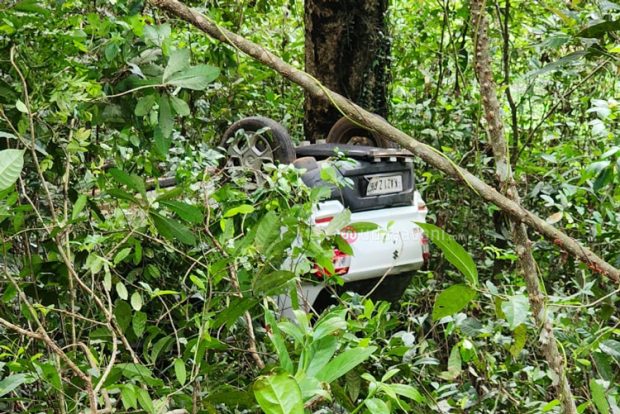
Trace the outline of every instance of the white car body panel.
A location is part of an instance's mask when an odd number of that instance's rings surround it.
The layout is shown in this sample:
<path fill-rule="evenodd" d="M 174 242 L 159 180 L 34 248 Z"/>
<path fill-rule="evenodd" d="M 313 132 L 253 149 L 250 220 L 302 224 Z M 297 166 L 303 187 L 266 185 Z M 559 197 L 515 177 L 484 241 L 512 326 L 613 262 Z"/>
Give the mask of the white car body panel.
<path fill-rule="evenodd" d="M 416 190 L 412 206 L 406 206 L 351 213 L 351 223 L 362 222 L 372 222 L 379 226 L 378 230 L 360 233 L 350 232 L 345 229 L 340 233 L 349 243 L 354 253 L 350 260 L 348 272 L 340 277 L 346 282 L 350 282 L 368 279 L 379 278 L 419 270 L 424 264 L 424 253 L 428 248 L 423 238 L 423 231 L 414 222 L 426 222 L 427 208 L 419 193 Z M 325 220 L 336 215 L 344 210 L 344 206 L 337 199 L 319 203 L 311 219 L 320 222 L 316 227 L 323 227 L 329 225 Z M 298 292 L 301 306 L 308 312 L 321 291 L 325 286 L 325 282 L 313 284 L 309 283 L 302 283 L 301 288 Z M 285 316 L 292 317 L 291 300 L 287 295 L 282 295 L 277 298 L 280 309 Z"/>

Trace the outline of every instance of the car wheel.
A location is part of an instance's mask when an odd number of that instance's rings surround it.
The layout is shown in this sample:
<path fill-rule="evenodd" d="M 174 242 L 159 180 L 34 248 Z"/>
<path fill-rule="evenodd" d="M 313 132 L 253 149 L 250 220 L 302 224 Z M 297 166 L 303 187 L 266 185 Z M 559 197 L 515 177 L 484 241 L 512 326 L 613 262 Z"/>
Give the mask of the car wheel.
<path fill-rule="evenodd" d="M 371 146 L 376 147 L 392 148 L 395 146 L 392 142 L 387 140 L 380 135 L 356 124 L 347 118 L 346 117 L 342 117 L 333 125 L 328 134 L 326 141 L 328 143 L 359 145 Z"/>
<path fill-rule="evenodd" d="M 277 122 L 269 118 L 257 116 L 242 119 L 234 123 L 225 131 L 220 144 L 226 151 L 227 166 L 249 168 L 260 172 L 263 165 L 269 163 L 292 163 L 295 159 L 295 152 L 292 140 L 286 128 Z"/>

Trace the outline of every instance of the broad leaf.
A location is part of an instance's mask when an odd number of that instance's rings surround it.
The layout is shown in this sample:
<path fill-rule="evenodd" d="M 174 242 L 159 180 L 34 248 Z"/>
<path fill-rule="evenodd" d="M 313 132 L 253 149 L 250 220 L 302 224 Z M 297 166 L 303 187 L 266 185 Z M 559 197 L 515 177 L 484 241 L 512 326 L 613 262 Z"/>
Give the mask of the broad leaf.
<path fill-rule="evenodd" d="M 189 49 L 175 49 L 171 54 L 166 67 L 163 74 L 163 82 L 166 84 L 172 75 L 181 71 L 188 69 L 190 64 L 190 53 Z"/>
<path fill-rule="evenodd" d="M 140 338 L 144 332 L 146 327 L 147 320 L 147 316 L 146 313 L 138 311 L 134 315 L 132 319 L 132 327 L 134 332 L 138 338 Z"/>
<path fill-rule="evenodd" d="M 157 100 L 157 95 L 153 94 L 148 95 L 138 99 L 134 112 L 136 116 L 143 116 L 148 115 L 153 107 Z"/>
<path fill-rule="evenodd" d="M 295 274 L 293 272 L 285 270 L 278 270 L 270 273 L 266 272 L 259 273 L 252 281 L 252 290 L 256 296 L 263 294 L 273 295 L 279 292 L 287 283 L 289 281 L 295 278 Z"/>
<path fill-rule="evenodd" d="M 171 75 L 166 82 L 171 85 L 193 90 L 203 90 L 219 76 L 219 69 L 216 67 L 202 64 L 182 70 Z"/>
<path fill-rule="evenodd" d="M 174 368 L 175 374 L 177 379 L 181 385 L 184 385 L 186 381 L 186 369 L 185 364 L 183 360 L 179 358 L 177 358 L 174 362 Z"/>
<path fill-rule="evenodd" d="M 592 400 L 597 409 L 600 414 L 609 414 L 610 410 L 610 407 L 605 394 L 605 386 L 602 385 L 600 380 L 591 379 L 589 383 Z"/>
<path fill-rule="evenodd" d="M 257 228 L 255 240 L 255 247 L 258 252 L 263 253 L 280 237 L 280 220 L 276 213 L 270 210 L 261 220 Z"/>
<path fill-rule="evenodd" d="M 518 326 L 524 323 L 527 319 L 529 312 L 529 303 L 527 297 L 523 295 L 516 295 L 510 297 L 508 300 L 501 303 L 501 307 L 511 330 L 514 330 Z"/>
<path fill-rule="evenodd" d="M 617 360 L 620 361 L 620 342 L 610 339 L 608 340 L 602 341 L 599 345 L 600 350 L 605 353 L 613 357 Z"/>
<path fill-rule="evenodd" d="M 240 214 L 244 215 L 252 213 L 255 209 L 252 205 L 247 204 L 243 204 L 236 207 L 231 208 L 224 213 L 223 216 L 225 218 L 229 218 Z"/>
<path fill-rule="evenodd" d="M 26 374 L 15 374 L 9 376 L 5 378 L 0 381 L 0 397 L 4 396 L 14 390 L 21 385 L 29 381 L 30 376 Z"/>
<path fill-rule="evenodd" d="M 513 343 L 510 347 L 509 350 L 511 354 L 515 358 L 517 358 L 524 347 L 526 343 L 527 337 L 527 329 L 525 325 L 521 324 L 514 329 L 513 336 Z"/>
<path fill-rule="evenodd" d="M 159 109 L 158 126 L 162 133 L 164 138 L 169 138 L 173 130 L 174 124 L 174 119 L 172 113 L 169 99 L 166 94 L 161 94 L 159 100 Z"/>
<path fill-rule="evenodd" d="M 323 382 L 330 383 L 342 376 L 369 358 L 370 356 L 377 348 L 373 346 L 365 348 L 361 348 L 361 347 L 350 349 L 340 354 L 332 360 L 322 369 L 317 373 L 316 378 Z"/>
<path fill-rule="evenodd" d="M 0 192 L 12 186 L 17 180 L 23 168 L 24 158 L 23 160 L 24 150 L 8 149 L 0 151 Z"/>
<path fill-rule="evenodd" d="M 117 168 L 110 169 L 110 175 L 119 183 L 128 187 L 128 188 L 138 192 L 146 199 L 146 189 L 145 184 L 142 178 L 135 174 L 129 174 Z"/>
<path fill-rule="evenodd" d="M 391 411 L 385 402 L 378 398 L 370 398 L 372 399 L 365 400 L 364 403 L 369 410 L 373 414 L 390 414 Z"/>
<path fill-rule="evenodd" d="M 141 310 L 143 304 L 142 295 L 138 292 L 134 292 L 131 296 L 130 303 L 134 310 L 139 311 Z"/>
<path fill-rule="evenodd" d="M 172 211 L 178 215 L 182 219 L 190 223 L 197 224 L 203 223 L 204 217 L 200 209 L 195 206 L 182 202 L 172 200 L 174 201 L 160 201 L 159 203 Z"/>
<path fill-rule="evenodd" d="M 454 285 L 440 293 L 435 302 L 433 308 L 432 316 L 433 320 L 438 320 L 446 316 L 452 315 L 458 312 L 467 306 L 471 300 L 473 300 L 476 296 L 476 291 L 468 286 L 462 285 Z"/>
<path fill-rule="evenodd" d="M 190 115 L 190 109 L 187 103 L 183 100 L 175 96 L 171 96 L 169 97 L 172 108 L 176 114 L 177 114 L 182 117 Z"/>
<path fill-rule="evenodd" d="M 474 287 L 478 285 L 478 273 L 477 268 L 472 258 L 463 247 L 454 240 L 453 237 L 437 226 L 428 223 L 416 222 L 416 224 L 422 228 L 427 236 L 443 253 L 446 259 L 452 264 L 464 275 L 467 282 Z"/>
<path fill-rule="evenodd" d="M 187 245 L 195 245 L 196 241 L 195 235 L 185 226 L 176 220 L 170 219 L 152 211 L 150 215 L 157 229 L 162 236 L 170 240 L 177 240 Z"/>
<path fill-rule="evenodd" d="M 293 377 L 285 373 L 281 373 L 275 375 L 258 377 L 260 378 L 253 384 L 253 391 L 256 399 L 263 411 L 267 414 L 304 414 L 304 408 L 301 391 L 299 386 Z"/>
<path fill-rule="evenodd" d="M 349 229 L 358 233 L 374 231 L 378 229 L 379 229 L 379 227 L 376 223 L 368 222 L 356 222 L 349 224 L 345 229 Z"/>

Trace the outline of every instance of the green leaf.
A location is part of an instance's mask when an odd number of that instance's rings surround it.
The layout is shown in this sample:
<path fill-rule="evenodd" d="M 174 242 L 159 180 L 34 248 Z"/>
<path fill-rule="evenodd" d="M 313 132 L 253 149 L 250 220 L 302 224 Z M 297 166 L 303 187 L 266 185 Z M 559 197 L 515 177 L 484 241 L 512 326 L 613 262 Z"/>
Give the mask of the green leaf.
<path fill-rule="evenodd" d="M 9 376 L 5 378 L 0 381 L 0 397 L 1 397 L 11 392 L 21 385 L 29 381 L 29 375 L 25 374 L 15 374 Z"/>
<path fill-rule="evenodd" d="M 178 215 L 182 219 L 190 223 L 196 224 L 200 224 L 204 221 L 204 217 L 200 209 L 195 206 L 183 202 L 177 201 L 159 201 L 160 205 L 162 205 L 166 207 Z"/>
<path fill-rule="evenodd" d="M 352 248 L 348 241 L 344 239 L 341 235 L 334 235 L 334 240 L 339 251 L 347 255 L 353 255 L 354 253 Z"/>
<path fill-rule="evenodd" d="M 155 410 L 152 399 L 147 391 L 138 387 L 134 387 L 137 394 L 137 399 L 140 405 L 146 412 L 150 414 L 154 414 Z"/>
<path fill-rule="evenodd" d="M 364 401 L 364 403 L 369 410 L 373 414 L 390 414 L 390 410 L 386 403 L 380 399 L 376 398 L 372 398 Z"/>
<path fill-rule="evenodd" d="M 171 54 L 166 67 L 163 74 L 163 82 L 168 84 L 168 81 L 172 75 L 181 71 L 188 69 L 190 64 L 190 53 L 189 49 L 175 49 Z"/>
<path fill-rule="evenodd" d="M 258 252 L 263 253 L 280 237 L 280 219 L 274 211 L 269 211 L 261 220 L 257 228 L 255 240 L 255 247 Z"/>
<path fill-rule="evenodd" d="M 324 229 L 325 234 L 330 235 L 336 234 L 340 232 L 343 228 L 349 224 L 351 219 L 351 214 L 350 210 L 346 209 L 339 213 L 335 216 L 333 218 Z"/>
<path fill-rule="evenodd" d="M 110 171 L 110 175 L 119 183 L 128 187 L 128 188 L 138 192 L 146 199 L 146 189 L 144 181 L 142 178 L 135 174 L 129 174 L 121 170 L 113 167 Z"/>
<path fill-rule="evenodd" d="M 50 11 L 45 8 L 36 0 L 22 0 L 13 6 L 14 10 L 20 11 L 22 12 L 40 14 L 46 16 L 50 16 Z"/>
<path fill-rule="evenodd" d="M 137 409 L 137 396 L 134 388 L 136 388 L 131 384 L 124 384 L 120 386 L 121 394 L 121 398 L 123 405 L 125 409 L 131 409 L 129 408 Z"/>
<path fill-rule="evenodd" d="M 223 216 L 225 218 L 229 218 L 237 215 L 240 214 L 244 215 L 252 213 L 255 209 L 252 205 L 240 205 L 238 206 L 230 209 L 225 212 Z"/>
<path fill-rule="evenodd" d="M 115 318 L 119 325 L 121 331 L 125 332 L 131 322 L 132 318 L 131 311 L 131 307 L 123 300 L 116 300 L 113 313 Z"/>
<path fill-rule="evenodd" d="M 504 314 L 511 330 L 514 330 L 518 326 L 524 323 L 527 319 L 529 312 L 529 303 L 527 298 L 523 295 L 514 295 L 516 296 L 511 296 L 508 300 L 501 303 L 501 307 Z"/>
<path fill-rule="evenodd" d="M 368 232 L 377 230 L 379 227 L 376 223 L 368 222 L 356 222 L 352 223 L 347 226 L 347 230 L 349 229 L 354 231 L 358 233 Z"/>
<path fill-rule="evenodd" d="M 577 37 L 588 38 L 599 38 L 608 33 L 620 30 L 620 20 L 616 20 L 614 21 L 607 21 L 591 25 L 585 28 L 577 34 Z"/>
<path fill-rule="evenodd" d="M 590 387 L 591 394 L 592 400 L 597 409 L 600 414 L 609 414 L 610 410 L 610 407 L 605 394 L 605 388 L 600 381 L 595 379 L 591 379 L 589 383 Z"/>
<path fill-rule="evenodd" d="M 187 245 L 193 246 L 196 242 L 195 236 L 186 226 L 175 220 L 167 218 L 155 212 L 151 212 L 150 215 L 159 233 L 164 237 L 170 240 L 177 240 Z"/>
<path fill-rule="evenodd" d="M 132 319 L 132 327 L 134 332 L 138 338 L 140 338 L 144 332 L 146 327 L 147 320 L 147 316 L 146 313 L 138 311 L 134 315 Z"/>
<path fill-rule="evenodd" d="M 166 82 L 171 85 L 193 90 L 203 90 L 219 76 L 219 69 L 216 67 L 202 64 L 188 68 L 189 69 L 182 70 L 171 75 Z"/>
<path fill-rule="evenodd" d="M 312 336 L 314 341 L 319 340 L 329 335 L 333 335 L 336 331 L 342 331 L 346 330 L 347 324 L 345 316 L 346 312 L 342 310 L 337 310 L 329 313 L 321 318 L 316 324 L 314 328 Z"/>
<path fill-rule="evenodd" d="M 24 158 L 23 159 L 24 152 L 23 150 L 8 149 L 0 151 L 0 192 L 12 186 L 17 180 L 23 168 Z"/>
<path fill-rule="evenodd" d="M 389 387 L 397 394 L 408 398 L 416 402 L 421 403 L 425 401 L 425 399 L 421 393 L 415 388 L 409 385 L 403 384 L 390 384 Z"/>
<path fill-rule="evenodd" d="M 177 113 L 181 117 L 190 115 L 190 109 L 187 103 L 183 100 L 175 96 L 170 96 L 170 101 L 172 108 L 176 114 Z"/>
<path fill-rule="evenodd" d="M 130 246 L 119 251 L 115 256 L 113 261 L 114 265 L 117 265 L 126 258 L 127 258 L 131 251 L 131 250 Z"/>
<path fill-rule="evenodd" d="M 448 371 L 453 375 L 453 379 L 459 376 L 462 370 L 462 362 L 458 345 L 455 345 L 452 349 L 448 361 Z"/>
<path fill-rule="evenodd" d="M 467 306 L 471 300 L 473 300 L 476 296 L 476 291 L 468 286 L 462 285 L 453 285 L 439 294 L 434 304 L 432 315 L 433 320 L 438 320 L 446 316 L 448 316 L 458 312 Z"/>
<path fill-rule="evenodd" d="M 121 281 L 117 282 L 115 286 L 116 287 L 116 291 L 118 295 L 121 299 L 126 300 L 128 297 L 128 292 L 125 286 Z"/>
<path fill-rule="evenodd" d="M 78 197 L 73 207 L 72 214 L 72 220 L 75 220 L 79 215 L 84 208 L 89 198 L 85 195 L 83 194 Z"/>
<path fill-rule="evenodd" d="M 610 339 L 603 341 L 599 344 L 599 347 L 602 352 L 611 356 L 620 362 L 620 342 Z"/>
<path fill-rule="evenodd" d="M 342 376 L 369 358 L 372 353 L 377 349 L 374 345 L 370 347 L 364 348 L 359 347 L 348 350 L 340 354 L 332 360 L 322 369 L 317 373 L 316 378 L 323 382 L 330 383 Z"/>
<path fill-rule="evenodd" d="M 147 43 L 161 47 L 166 40 L 171 34 L 171 28 L 169 24 L 164 24 L 156 26 L 144 26 L 144 36 Z"/>
<path fill-rule="evenodd" d="M 258 296 L 261 294 L 272 295 L 276 293 L 287 284 L 287 282 L 295 278 L 295 274 L 292 272 L 284 270 L 279 270 L 271 273 L 263 272 L 259 273 L 252 281 L 252 288 L 254 295 Z"/>
<path fill-rule="evenodd" d="M 446 259 L 452 264 L 464 275 L 467 282 L 472 286 L 476 287 L 478 284 L 478 273 L 477 268 L 472 258 L 463 247 L 454 240 L 452 236 L 448 234 L 440 228 L 432 224 L 417 222 L 415 223 L 422 228 L 427 236 L 443 253 Z"/>
<path fill-rule="evenodd" d="M 144 116 L 148 115 L 153 107 L 157 100 L 157 94 L 151 94 L 146 96 L 145 96 L 138 99 L 134 112 L 136 116 Z"/>
<path fill-rule="evenodd" d="M 274 346 L 280 362 L 280 366 L 289 374 L 293 374 L 293 364 L 287 349 L 284 339 L 273 314 L 269 309 L 265 309 L 265 323 L 267 327 L 268 336 Z"/>
<path fill-rule="evenodd" d="M 509 350 L 511 354 L 514 358 L 517 358 L 524 347 L 526 343 L 527 337 L 527 329 L 525 325 L 521 324 L 516 327 L 513 332 L 513 343 L 510 347 Z"/>
<path fill-rule="evenodd" d="M 161 94 L 159 98 L 159 111 L 158 126 L 161 131 L 163 137 L 168 138 L 171 136 L 174 126 L 174 118 L 172 114 L 169 98 L 166 94 Z"/>
<path fill-rule="evenodd" d="M 314 377 L 327 365 L 337 350 L 339 341 L 337 336 L 328 336 L 317 340 L 313 340 L 308 351 L 308 348 L 305 348 L 302 354 L 308 353 L 308 358 L 303 361 L 304 363 L 303 369 L 305 370 L 307 376 Z"/>
<path fill-rule="evenodd" d="M 301 391 L 299 386 L 293 377 L 285 373 L 281 373 L 275 375 L 259 377 L 253 386 L 253 391 L 257 401 L 265 414 L 304 414 L 304 408 Z"/>
<path fill-rule="evenodd" d="M 174 368 L 175 374 L 177 379 L 181 385 L 184 385 L 186 381 L 186 369 L 185 364 L 183 360 L 179 358 L 177 358 L 174 362 Z"/>
<path fill-rule="evenodd" d="M 16 109 L 21 112 L 27 114 L 29 113 L 28 109 L 24 103 L 22 101 L 18 99 L 16 102 Z"/>
<path fill-rule="evenodd" d="M 163 135 L 164 134 L 159 126 L 157 126 L 154 131 L 154 148 L 157 154 L 163 157 L 167 156 L 172 141 L 170 136 Z"/>
<path fill-rule="evenodd" d="M 134 292 L 131 296 L 130 302 L 134 310 L 138 311 L 142 308 L 143 302 L 142 295 L 138 292 Z"/>

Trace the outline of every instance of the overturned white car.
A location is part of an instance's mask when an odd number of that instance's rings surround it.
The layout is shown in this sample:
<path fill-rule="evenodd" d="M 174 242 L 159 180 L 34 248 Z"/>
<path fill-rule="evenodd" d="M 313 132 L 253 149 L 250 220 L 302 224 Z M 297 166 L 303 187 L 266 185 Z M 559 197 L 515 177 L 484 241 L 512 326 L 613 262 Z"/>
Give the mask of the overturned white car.
<path fill-rule="evenodd" d="M 351 291 L 379 300 L 396 301 L 401 297 L 415 272 L 423 267 L 429 258 L 428 242 L 417 222 L 425 222 L 427 207 L 416 188 L 411 153 L 393 148 L 381 148 L 363 145 L 353 145 L 347 142 L 360 142 L 360 128 L 353 125 L 348 129 L 339 122 L 338 135 L 329 134 L 328 140 L 332 142 L 295 147 L 283 126 L 268 118 L 252 117 L 239 120 L 227 130 L 222 141 L 222 147 L 226 148 L 229 165 L 259 169 L 263 163 L 291 163 L 302 171 L 302 180 L 310 187 L 327 187 L 330 195 L 327 200 L 318 203 L 312 216 L 313 224 L 319 228 L 326 227 L 346 210 L 350 223 L 373 223 L 372 228 L 360 231 L 354 226 L 342 228 L 341 235 L 351 248 L 347 253 L 334 248 L 333 270 L 315 268 L 316 282 L 302 284 L 298 295 L 303 308 L 320 312 L 345 291 Z M 291 297 L 281 296 L 278 300 L 281 311 L 290 315 Z M 342 278 L 344 285 L 340 286 L 326 281 L 335 274 Z M 330 167 L 331 180 L 326 178 L 324 170 Z M 239 130 L 244 130 L 243 138 L 237 139 Z M 336 185 L 337 180 L 346 185 Z"/>

